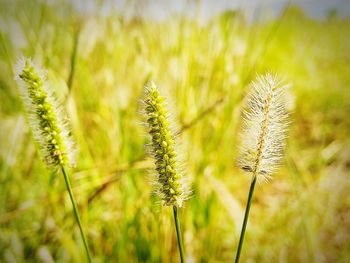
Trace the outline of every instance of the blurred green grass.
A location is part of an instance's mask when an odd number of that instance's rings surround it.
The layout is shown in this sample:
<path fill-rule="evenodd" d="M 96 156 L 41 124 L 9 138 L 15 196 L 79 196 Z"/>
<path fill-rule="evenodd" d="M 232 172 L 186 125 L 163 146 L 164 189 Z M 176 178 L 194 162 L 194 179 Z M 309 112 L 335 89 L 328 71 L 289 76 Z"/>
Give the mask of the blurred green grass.
<path fill-rule="evenodd" d="M 153 162 L 144 158 L 147 139 L 140 114 L 139 100 L 145 83 L 151 79 L 155 80 L 172 101 L 173 117 L 184 130 L 179 137 L 186 172 L 193 182 L 193 196 L 181 212 L 187 258 L 192 262 L 232 262 L 238 241 L 241 221 L 250 179 L 235 166 L 242 102 L 250 81 L 259 73 L 275 71 L 292 84 L 290 99 L 293 120 L 284 164 L 271 182 L 257 187 L 242 256 L 242 262 L 350 262 L 350 141 L 349 137 L 350 91 L 350 20 L 333 17 L 319 21 L 308 18 L 298 7 L 290 6 L 281 18 L 248 25 L 239 12 L 227 12 L 202 25 L 193 20 L 179 16 L 160 23 L 138 18 L 128 21 L 115 13 L 110 16 L 78 14 L 67 2 L 15 1 L 11 3 L 1 2 L 0 59 L 0 181 L 0 262 L 82 262 L 85 258 L 62 176 L 46 169 L 38 156 L 25 120 L 12 69 L 20 54 L 31 57 L 48 70 L 48 81 L 62 101 L 72 122 L 72 131 L 79 149 L 77 167 L 71 171 L 72 183 L 96 262 L 179 262 L 171 210 L 156 205 L 147 179 Z"/>

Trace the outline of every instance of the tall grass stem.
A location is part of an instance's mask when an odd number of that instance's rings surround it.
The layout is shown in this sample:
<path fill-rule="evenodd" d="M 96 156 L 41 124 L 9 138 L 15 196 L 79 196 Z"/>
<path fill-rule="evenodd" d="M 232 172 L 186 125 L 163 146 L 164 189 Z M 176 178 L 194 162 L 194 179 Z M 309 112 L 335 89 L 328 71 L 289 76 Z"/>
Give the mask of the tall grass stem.
<path fill-rule="evenodd" d="M 73 208 L 77 223 L 78 224 L 81 235 L 84 245 L 88 260 L 89 263 L 92 263 L 91 255 L 89 249 L 85 236 L 82 226 L 78 210 L 74 197 L 71 186 L 69 178 L 63 166 L 61 166 L 62 173 L 63 173 L 67 189 L 72 203 Z"/>
<path fill-rule="evenodd" d="M 178 207 L 175 205 L 173 206 L 174 218 L 176 228 L 177 238 L 181 263 L 185 263 L 184 254 L 183 244 L 181 231 L 179 219 L 178 212 Z"/>
<path fill-rule="evenodd" d="M 237 250 L 235 261 L 235 263 L 238 263 L 240 258 L 241 251 L 243 246 L 244 237 L 248 220 L 249 214 L 250 209 L 253 198 L 253 195 L 257 179 L 257 176 L 255 175 L 254 174 L 251 182 L 248 197 L 248 199 L 245 212 L 243 223 L 241 231 L 240 238 Z"/>

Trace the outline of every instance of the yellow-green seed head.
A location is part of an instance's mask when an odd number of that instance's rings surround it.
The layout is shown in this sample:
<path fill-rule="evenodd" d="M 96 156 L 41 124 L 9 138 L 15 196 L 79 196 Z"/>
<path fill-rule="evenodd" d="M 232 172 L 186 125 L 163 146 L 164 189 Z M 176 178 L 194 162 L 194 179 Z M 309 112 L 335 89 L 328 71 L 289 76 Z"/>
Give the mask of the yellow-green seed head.
<path fill-rule="evenodd" d="M 46 162 L 49 166 L 68 165 L 74 165 L 73 156 L 72 143 L 64 121 L 61 116 L 61 111 L 51 93 L 45 85 L 45 80 L 44 76 L 40 71 L 36 69 L 32 62 L 28 59 L 23 59 L 18 62 L 17 67 L 17 74 L 16 79 L 19 83 L 20 89 L 25 105 L 26 110 L 29 116 L 29 119 L 33 133 L 40 146 L 40 149 L 44 157 Z"/>
<path fill-rule="evenodd" d="M 179 173 L 177 157 L 174 147 L 175 140 L 174 136 L 169 127 L 169 114 L 165 107 L 165 101 L 164 97 L 160 96 L 158 89 L 152 81 L 145 89 L 145 96 L 144 100 L 145 112 L 149 129 L 149 133 L 152 139 L 151 146 L 152 153 L 155 159 L 157 175 L 157 193 L 159 194 L 165 205 L 176 205 L 180 207 L 182 206 L 184 200 L 188 199 L 188 189 L 183 176 Z"/>

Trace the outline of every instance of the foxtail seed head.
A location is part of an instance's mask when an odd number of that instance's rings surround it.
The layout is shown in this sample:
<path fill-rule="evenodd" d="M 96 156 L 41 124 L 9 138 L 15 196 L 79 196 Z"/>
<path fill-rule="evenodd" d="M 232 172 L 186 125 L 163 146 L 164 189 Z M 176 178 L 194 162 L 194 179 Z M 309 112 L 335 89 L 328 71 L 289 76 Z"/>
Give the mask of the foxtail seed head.
<path fill-rule="evenodd" d="M 169 127 L 168 116 L 168 112 L 165 107 L 164 97 L 160 96 L 158 89 L 152 81 L 148 86 L 145 87 L 145 95 L 144 99 L 145 113 L 149 129 L 149 133 L 152 139 L 151 146 L 151 150 L 155 160 L 157 175 L 156 190 L 163 201 L 164 205 L 176 205 L 180 207 L 182 206 L 184 200 L 188 199 L 188 190 L 183 176 L 179 173 L 177 160 L 176 159 L 176 153 L 174 149 L 174 136 Z"/>
<path fill-rule="evenodd" d="M 16 79 L 20 87 L 21 94 L 24 101 L 26 110 L 29 115 L 29 119 L 33 133 L 39 145 L 46 162 L 48 166 L 69 165 L 74 165 L 72 143 L 66 125 L 61 116 L 61 109 L 57 106 L 57 102 L 54 98 L 51 93 L 45 85 L 45 79 L 44 75 L 41 71 L 36 69 L 32 62 L 28 59 L 23 59 L 18 62 Z"/>
<path fill-rule="evenodd" d="M 280 83 L 274 75 L 268 74 L 257 78 L 251 85 L 251 91 L 248 97 L 247 104 L 243 115 L 244 117 L 243 130 L 241 134 L 241 155 L 238 162 L 241 169 L 256 176 L 260 180 L 267 180 L 275 170 L 283 156 L 286 134 L 288 123 L 288 114 L 286 109 L 285 92 L 287 86 Z"/>

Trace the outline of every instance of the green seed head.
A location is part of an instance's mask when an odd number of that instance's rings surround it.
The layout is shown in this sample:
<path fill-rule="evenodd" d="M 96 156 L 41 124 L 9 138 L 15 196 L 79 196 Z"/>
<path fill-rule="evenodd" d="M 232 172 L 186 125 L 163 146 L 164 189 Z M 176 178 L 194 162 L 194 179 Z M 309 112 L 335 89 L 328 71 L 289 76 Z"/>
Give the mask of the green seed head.
<path fill-rule="evenodd" d="M 18 62 L 16 80 L 18 81 L 26 109 L 29 115 L 29 119 L 33 133 L 37 140 L 46 162 L 49 166 L 68 165 L 73 165 L 73 156 L 72 143 L 64 121 L 61 116 L 61 111 L 52 95 L 45 85 L 45 79 L 42 73 L 34 67 L 33 63 L 29 59 L 25 59 Z"/>
<path fill-rule="evenodd" d="M 144 100 L 145 112 L 149 129 L 149 133 L 152 139 L 151 148 L 155 160 L 157 175 L 156 183 L 157 187 L 157 192 L 163 201 L 164 205 L 176 205 L 180 207 L 182 206 L 184 200 L 188 198 L 188 190 L 183 176 L 178 172 L 178 162 L 176 158 L 176 153 L 174 149 L 175 138 L 169 127 L 169 121 L 168 123 L 169 114 L 165 107 L 165 101 L 164 97 L 160 96 L 158 89 L 152 81 L 145 89 L 145 96 Z"/>

